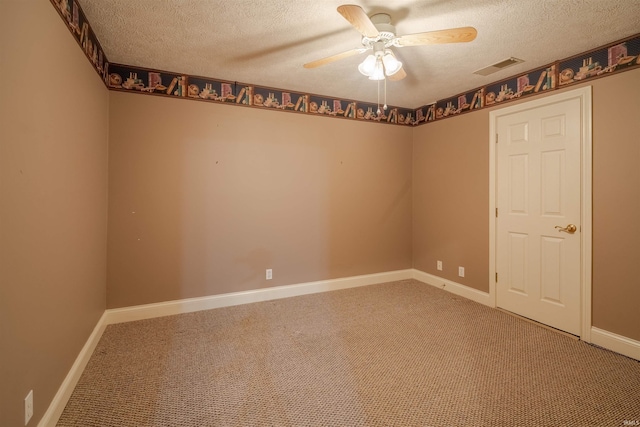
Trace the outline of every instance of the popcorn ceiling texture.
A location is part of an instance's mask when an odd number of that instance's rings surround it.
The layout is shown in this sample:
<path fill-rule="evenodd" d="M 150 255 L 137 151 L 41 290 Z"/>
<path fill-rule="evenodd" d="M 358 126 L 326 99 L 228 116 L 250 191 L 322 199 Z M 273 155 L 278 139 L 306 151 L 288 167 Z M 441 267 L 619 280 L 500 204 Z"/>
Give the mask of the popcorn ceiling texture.
<path fill-rule="evenodd" d="M 478 30 L 477 39 L 470 43 L 407 47 L 394 50 L 405 65 L 408 77 L 401 81 L 388 83 L 388 104 L 413 108 L 509 77 L 635 34 L 639 31 L 640 0 L 474 0 L 398 0 L 390 1 L 300 0 L 234 0 L 136 0 L 78 0 L 111 62 L 228 80 L 376 103 L 377 85 L 357 72 L 357 64 L 365 57 L 356 56 L 315 69 L 303 69 L 302 64 L 360 46 L 360 35 L 335 9 L 343 3 L 359 4 L 369 15 L 381 12 L 390 13 L 398 35 L 472 25 Z M 486 77 L 471 74 L 476 70 L 512 56 L 526 61 Z"/>

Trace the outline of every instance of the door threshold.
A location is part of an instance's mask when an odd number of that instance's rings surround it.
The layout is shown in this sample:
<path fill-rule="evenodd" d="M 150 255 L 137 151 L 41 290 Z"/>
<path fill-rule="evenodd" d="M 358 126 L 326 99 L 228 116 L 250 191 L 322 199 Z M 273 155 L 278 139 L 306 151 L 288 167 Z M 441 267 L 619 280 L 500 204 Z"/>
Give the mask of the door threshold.
<path fill-rule="evenodd" d="M 580 340 L 580 337 L 562 330 L 547 325 L 531 319 L 517 314 L 501 308 L 497 307 L 495 308 L 502 312 L 517 318 L 536 325 L 541 327 L 571 338 L 577 341 Z"/>

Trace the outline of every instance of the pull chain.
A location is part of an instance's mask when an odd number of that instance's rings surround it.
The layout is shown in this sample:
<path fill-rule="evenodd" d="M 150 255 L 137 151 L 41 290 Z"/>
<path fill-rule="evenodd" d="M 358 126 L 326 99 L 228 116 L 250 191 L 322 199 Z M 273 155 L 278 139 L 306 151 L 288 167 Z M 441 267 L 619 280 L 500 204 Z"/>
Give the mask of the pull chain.
<path fill-rule="evenodd" d="M 385 77 L 384 82 L 385 80 L 384 87 L 384 104 L 383 109 L 386 111 L 388 107 L 387 106 L 387 80 Z"/>
<path fill-rule="evenodd" d="M 380 105 L 380 80 L 378 80 L 377 83 L 377 113 L 375 114 L 379 115 L 381 114 Z"/>

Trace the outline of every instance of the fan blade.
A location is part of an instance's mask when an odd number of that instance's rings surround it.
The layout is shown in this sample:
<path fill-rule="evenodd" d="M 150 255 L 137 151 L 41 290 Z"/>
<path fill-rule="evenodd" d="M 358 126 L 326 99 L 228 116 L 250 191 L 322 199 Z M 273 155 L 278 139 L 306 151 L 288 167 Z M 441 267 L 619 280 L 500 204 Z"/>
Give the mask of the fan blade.
<path fill-rule="evenodd" d="M 367 50 L 362 48 L 357 48 L 334 55 L 314 61 L 304 64 L 304 68 L 314 68 L 328 64 L 335 61 L 339 60 L 362 53 Z"/>
<path fill-rule="evenodd" d="M 336 10 L 364 36 L 374 38 L 378 36 L 379 32 L 373 23 L 361 7 L 356 5 L 341 5 Z"/>
<path fill-rule="evenodd" d="M 394 74 L 390 76 L 388 76 L 388 79 L 391 81 L 398 81 L 403 79 L 408 76 L 407 75 L 405 71 L 403 66 L 402 68 Z"/>
<path fill-rule="evenodd" d="M 475 28 L 471 27 L 460 27 L 462 28 L 457 28 L 413 34 L 401 36 L 396 39 L 398 46 L 410 46 L 436 44 L 464 42 L 470 42 L 476 38 L 477 32 Z"/>

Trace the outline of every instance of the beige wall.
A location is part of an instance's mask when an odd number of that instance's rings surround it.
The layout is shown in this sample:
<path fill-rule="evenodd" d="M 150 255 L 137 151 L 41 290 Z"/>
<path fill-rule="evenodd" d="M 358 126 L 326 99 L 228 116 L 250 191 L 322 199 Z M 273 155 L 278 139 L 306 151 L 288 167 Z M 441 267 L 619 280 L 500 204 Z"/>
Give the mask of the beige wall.
<path fill-rule="evenodd" d="M 640 68 L 619 75 L 599 80 L 593 84 L 594 113 L 593 138 L 593 320 L 594 326 L 640 341 L 640 322 L 639 318 L 640 294 L 640 275 L 637 270 L 640 259 Z"/>
<path fill-rule="evenodd" d="M 419 127 L 414 132 L 413 181 L 413 246 L 414 268 L 455 281 L 485 292 L 489 289 L 488 241 L 489 121 L 489 109 Z M 640 325 L 637 308 L 640 301 L 640 282 L 636 268 L 640 254 L 640 129 L 640 69 L 588 82 L 593 89 L 593 326 L 640 341 Z M 457 265 L 465 266 L 466 278 L 457 277 Z M 444 272 L 436 271 L 436 259 L 444 260 Z"/>
<path fill-rule="evenodd" d="M 0 97 L 0 426 L 24 426 L 24 398 L 31 389 L 34 393 L 35 414 L 28 426 L 37 425 L 105 308 L 107 169 L 108 141 L 108 92 L 49 2 L 37 0 L 21 1 L 0 1 L 0 39 L 1 45 L 0 74 L 3 85 Z"/>
<path fill-rule="evenodd" d="M 411 268 L 411 178 L 412 128 L 375 124 L 149 96 L 112 92 L 110 98 L 110 127 L 108 283 L 107 301 L 111 308 Z M 266 268 L 273 268 L 273 280 L 265 281 Z"/>
<path fill-rule="evenodd" d="M 420 126 L 414 130 L 413 187 L 413 266 L 417 269 L 488 293 L 488 166 L 489 162 L 487 141 L 488 133 L 488 114 L 483 111 Z M 465 266 L 465 278 L 458 277 L 458 266 Z M 443 260 L 443 271 L 436 271 L 436 260 Z"/>

